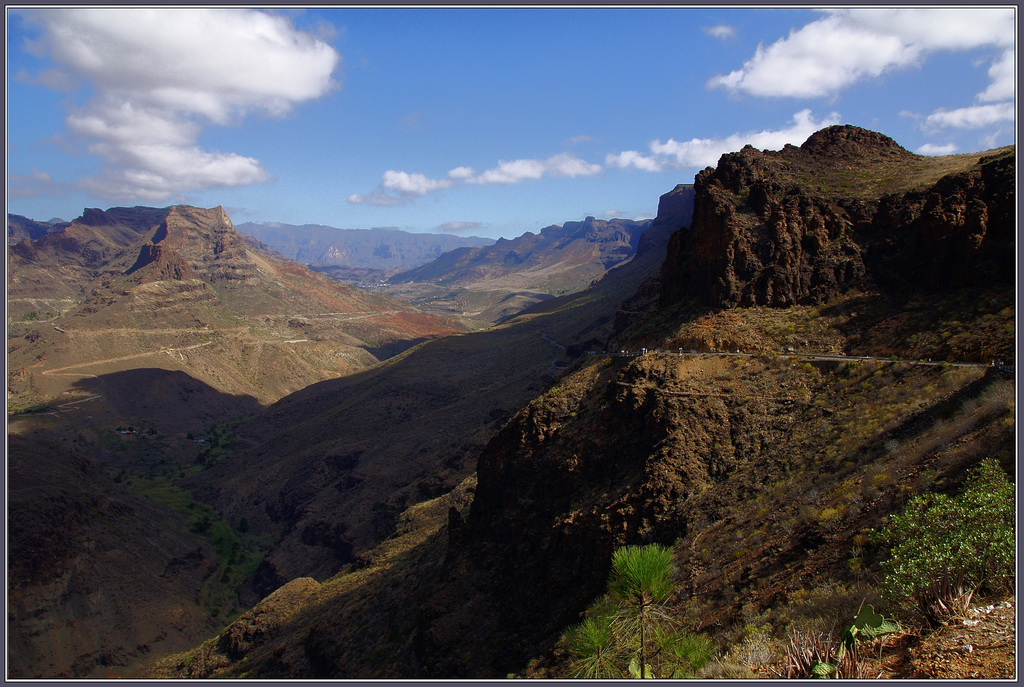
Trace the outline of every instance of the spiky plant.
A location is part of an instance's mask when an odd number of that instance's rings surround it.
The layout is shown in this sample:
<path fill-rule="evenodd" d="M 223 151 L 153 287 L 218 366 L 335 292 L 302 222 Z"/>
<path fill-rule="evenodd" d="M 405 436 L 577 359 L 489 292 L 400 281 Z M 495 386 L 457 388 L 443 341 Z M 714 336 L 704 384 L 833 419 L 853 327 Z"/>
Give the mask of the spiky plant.
<path fill-rule="evenodd" d="M 670 620 L 664 605 L 673 589 L 672 574 L 674 568 L 671 549 L 657 545 L 643 546 L 629 546 L 618 549 L 613 555 L 612 570 L 608 586 L 609 594 L 618 602 L 619 610 L 615 618 L 624 636 L 638 638 L 638 664 L 643 667 L 645 677 L 648 657 L 648 645 L 655 627 Z"/>
<path fill-rule="evenodd" d="M 564 636 L 569 649 L 575 658 L 572 669 L 572 677 L 587 679 L 614 679 L 622 676 L 619 667 L 621 660 L 620 651 L 615 640 L 612 626 L 613 620 L 612 616 L 596 614 L 588 617 L 582 622 L 569 629 Z"/>
<path fill-rule="evenodd" d="M 614 553 L 607 594 L 591 606 L 584 621 L 567 631 L 564 638 L 574 658 L 571 669 L 573 677 L 606 679 L 631 676 L 639 678 L 666 677 L 690 677 L 712 657 L 715 649 L 709 639 L 676 629 L 666 604 L 674 588 L 672 578 L 674 568 L 671 549 L 660 545 L 623 547 Z"/>

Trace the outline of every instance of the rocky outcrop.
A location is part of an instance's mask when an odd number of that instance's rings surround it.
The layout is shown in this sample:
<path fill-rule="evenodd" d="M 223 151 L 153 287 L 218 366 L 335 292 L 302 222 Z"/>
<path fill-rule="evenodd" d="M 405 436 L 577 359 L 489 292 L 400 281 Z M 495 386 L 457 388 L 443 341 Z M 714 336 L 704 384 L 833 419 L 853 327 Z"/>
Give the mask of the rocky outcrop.
<path fill-rule="evenodd" d="M 757 150 L 750 146 L 721 157 L 717 168 L 708 168 L 697 174 L 693 228 L 673 236 L 662 272 L 661 305 L 689 299 L 715 307 L 767 305 L 780 307 L 821 302 L 866 281 L 897 288 L 949 288 L 1012 279 L 1012 252 L 1014 229 L 1014 156 L 1011 148 L 990 156 L 927 158 L 910 153 L 884 135 L 851 126 L 835 126 L 812 135 L 801 147 L 788 146 L 777 152 Z"/>
<path fill-rule="evenodd" d="M 635 259 L 641 260 L 650 253 L 652 258 L 656 254 L 659 264 L 666 254 L 666 248 L 681 231 L 689 228 L 693 222 L 695 192 L 693 184 L 679 184 L 671 191 L 660 197 L 657 215 L 650 227 L 641 236 Z M 653 307 L 657 307 L 662 289 L 662 281 L 659 268 L 657 275 L 645 281 L 635 293 L 625 300 L 615 316 L 613 332 L 621 332 L 644 316 Z"/>
<path fill-rule="evenodd" d="M 470 676 L 475 667 L 461 664 L 458 643 L 467 640 L 452 628 L 474 626 L 477 675 L 500 674 L 513 670 L 554 640 L 604 588 L 612 552 L 621 545 L 650 542 L 670 543 L 686 531 L 685 522 L 668 517 L 676 502 L 710 487 L 736 465 L 732 435 L 748 431 L 749 417 L 736 415 L 722 399 L 709 398 L 702 401 L 656 388 L 667 382 L 663 363 L 640 360 L 621 370 L 592 368 L 562 380 L 557 388 L 533 402 L 496 435 L 481 454 L 477 469 L 478 485 L 470 515 L 450 542 L 448 566 L 453 587 L 470 580 L 473 588 L 454 594 L 459 604 L 436 603 L 425 608 L 421 651 L 427 676 Z"/>
<path fill-rule="evenodd" d="M 155 263 L 154 267 L 147 271 L 143 278 L 143 282 L 150 281 L 177 280 L 179 281 L 195 279 L 195 272 L 182 257 L 172 250 L 165 251 L 162 246 L 149 242 L 141 247 L 138 258 L 131 268 L 124 273 L 130 275 L 145 267 Z"/>

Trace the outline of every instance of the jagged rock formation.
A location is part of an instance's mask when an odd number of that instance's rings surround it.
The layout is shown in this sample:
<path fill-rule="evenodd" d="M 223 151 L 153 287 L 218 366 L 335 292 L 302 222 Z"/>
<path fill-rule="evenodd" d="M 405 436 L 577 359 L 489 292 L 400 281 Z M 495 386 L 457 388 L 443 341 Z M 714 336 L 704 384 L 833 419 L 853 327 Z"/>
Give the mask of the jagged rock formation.
<path fill-rule="evenodd" d="M 813 134 L 801 147 L 788 146 L 777 152 L 757 150 L 750 146 L 722 157 L 717 168 L 708 168 L 697 175 L 694 230 L 675 235 L 663 268 L 662 306 L 691 298 L 716 307 L 820 303 L 869 279 L 889 287 L 944 288 L 993 283 L 1013 272 L 1013 151 L 1003 150 L 990 155 L 956 156 L 948 167 L 946 158 L 927 158 L 912 154 L 884 135 L 851 126 L 834 126 Z"/>

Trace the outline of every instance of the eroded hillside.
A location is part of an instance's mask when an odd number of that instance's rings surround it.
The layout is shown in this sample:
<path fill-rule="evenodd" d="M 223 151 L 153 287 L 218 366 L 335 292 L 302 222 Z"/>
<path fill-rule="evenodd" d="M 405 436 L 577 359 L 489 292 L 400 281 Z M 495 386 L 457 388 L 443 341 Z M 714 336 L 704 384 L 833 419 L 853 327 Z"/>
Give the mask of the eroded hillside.
<path fill-rule="evenodd" d="M 80 387 L 106 374 L 144 368 L 181 371 L 223 393 L 255 398 L 264 405 L 314 382 L 354 372 L 427 338 L 465 331 L 460 324 L 419 311 L 405 302 L 340 284 L 306 269 L 255 251 L 243 241 L 221 208 L 115 208 L 108 211 L 90 210 L 62 231 L 11 247 L 9 284 L 8 389 L 13 401 L 22 406 L 67 402 L 86 396 Z"/>

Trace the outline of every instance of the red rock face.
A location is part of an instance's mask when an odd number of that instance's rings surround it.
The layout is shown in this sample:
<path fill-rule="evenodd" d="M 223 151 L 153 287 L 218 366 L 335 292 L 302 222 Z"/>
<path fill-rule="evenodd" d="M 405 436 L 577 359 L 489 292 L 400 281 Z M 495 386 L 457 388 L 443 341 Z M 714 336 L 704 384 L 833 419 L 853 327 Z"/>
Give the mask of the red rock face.
<path fill-rule="evenodd" d="M 849 126 L 831 127 L 814 135 L 800 148 L 788 146 L 777 153 L 750 148 L 722 156 L 717 169 L 708 168 L 697 175 L 693 227 L 673 239 L 663 269 L 662 305 L 689 298 L 717 307 L 766 305 L 779 307 L 820 303 L 867 280 L 895 288 L 948 288 L 1012 277 L 1014 159 L 1012 154 L 983 158 L 966 170 L 944 176 L 925 190 L 886 192 L 887 186 L 899 188 L 901 176 L 935 161 L 911 154 L 883 135 Z"/>

